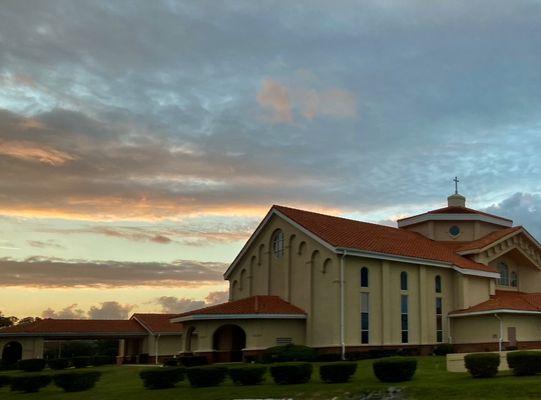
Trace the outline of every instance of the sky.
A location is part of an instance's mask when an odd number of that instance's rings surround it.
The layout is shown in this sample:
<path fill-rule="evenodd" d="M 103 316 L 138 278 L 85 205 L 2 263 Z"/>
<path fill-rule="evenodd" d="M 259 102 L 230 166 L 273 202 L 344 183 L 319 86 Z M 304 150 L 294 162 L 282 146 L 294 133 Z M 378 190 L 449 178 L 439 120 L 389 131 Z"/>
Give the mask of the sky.
<path fill-rule="evenodd" d="M 444 206 L 456 175 L 469 206 L 511 218 L 541 239 L 541 46 L 541 1 L 369 1 L 113 1 L 32 1 L 4 0 L 0 9 L 0 309 L 5 315 L 80 318 L 125 318 L 134 312 L 179 312 L 227 300 L 227 285 L 222 274 L 272 204 L 286 205 L 392 225 L 397 218 Z"/>

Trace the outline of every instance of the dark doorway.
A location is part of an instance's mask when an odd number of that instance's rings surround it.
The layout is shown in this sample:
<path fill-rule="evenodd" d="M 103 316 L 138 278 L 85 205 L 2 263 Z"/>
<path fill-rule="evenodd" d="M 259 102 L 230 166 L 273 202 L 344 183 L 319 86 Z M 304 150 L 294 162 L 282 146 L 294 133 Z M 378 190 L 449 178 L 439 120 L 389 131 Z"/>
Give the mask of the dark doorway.
<path fill-rule="evenodd" d="M 508 327 L 508 346 L 512 348 L 516 348 L 517 346 L 517 342 L 516 327 Z"/>
<path fill-rule="evenodd" d="M 22 359 L 22 346 L 19 342 L 13 341 L 7 343 L 4 347 L 2 353 L 2 363 L 9 365 L 13 364 Z"/>
<path fill-rule="evenodd" d="M 236 325 L 229 324 L 222 326 L 216 330 L 213 336 L 213 348 L 215 351 L 214 362 L 239 362 L 243 360 L 242 349 L 246 348 L 246 335 L 243 329 Z"/>

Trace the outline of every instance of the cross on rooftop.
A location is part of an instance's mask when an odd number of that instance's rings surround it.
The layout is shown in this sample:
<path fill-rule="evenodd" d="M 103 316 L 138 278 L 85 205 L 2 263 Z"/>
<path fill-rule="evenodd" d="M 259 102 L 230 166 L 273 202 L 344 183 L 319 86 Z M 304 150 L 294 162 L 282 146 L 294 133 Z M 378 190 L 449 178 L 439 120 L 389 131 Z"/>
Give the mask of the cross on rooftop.
<path fill-rule="evenodd" d="M 460 182 L 458 178 L 458 177 L 455 176 L 455 178 L 453 180 L 455 184 L 455 194 L 458 194 L 458 183 Z"/>

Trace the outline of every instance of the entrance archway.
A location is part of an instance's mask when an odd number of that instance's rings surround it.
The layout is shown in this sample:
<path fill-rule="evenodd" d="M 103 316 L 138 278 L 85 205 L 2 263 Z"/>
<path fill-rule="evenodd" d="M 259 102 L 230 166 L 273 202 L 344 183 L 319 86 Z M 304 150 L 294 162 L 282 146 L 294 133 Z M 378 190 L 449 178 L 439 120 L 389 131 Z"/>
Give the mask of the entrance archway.
<path fill-rule="evenodd" d="M 242 361 L 243 358 L 242 351 L 246 346 L 246 335 L 243 329 L 236 325 L 229 324 L 219 327 L 214 333 L 213 338 L 214 362 L 233 362 Z"/>
<path fill-rule="evenodd" d="M 22 347 L 21 343 L 14 341 L 7 343 L 4 347 L 2 353 L 2 362 L 8 365 L 13 364 L 22 359 Z"/>

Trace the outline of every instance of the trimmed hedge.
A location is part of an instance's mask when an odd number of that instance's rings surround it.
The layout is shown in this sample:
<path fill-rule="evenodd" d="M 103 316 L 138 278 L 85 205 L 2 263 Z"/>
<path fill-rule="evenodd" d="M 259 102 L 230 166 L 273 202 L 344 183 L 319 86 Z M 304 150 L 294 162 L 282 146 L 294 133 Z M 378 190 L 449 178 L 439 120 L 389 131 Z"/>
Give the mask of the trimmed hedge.
<path fill-rule="evenodd" d="M 179 365 L 179 363 L 178 359 L 174 358 L 170 358 L 165 360 L 164 359 L 163 366 L 168 367 L 175 367 Z"/>
<path fill-rule="evenodd" d="M 472 353 L 474 354 L 469 354 L 464 357 L 465 367 L 474 378 L 487 378 L 495 376 L 497 374 L 500 363 L 500 355 L 496 353 Z"/>
<path fill-rule="evenodd" d="M 56 374 L 53 378 L 55 385 L 61 388 L 66 392 L 76 392 L 85 391 L 90 389 L 94 387 L 96 383 L 101 377 L 101 373 L 96 371 L 89 372 L 76 372 L 64 373 Z"/>
<path fill-rule="evenodd" d="M 141 371 L 139 375 L 143 382 L 144 387 L 151 390 L 160 389 L 172 388 L 179 382 L 183 380 L 184 376 L 184 369 L 176 367 L 164 367 L 162 368 L 154 368 L 146 370 Z"/>
<path fill-rule="evenodd" d="M 191 367 L 207 365 L 209 363 L 207 357 L 203 356 L 183 356 L 177 359 L 179 364 L 185 367 Z"/>
<path fill-rule="evenodd" d="M 0 375 L 0 388 L 2 388 L 4 386 L 8 386 L 10 383 L 10 377 L 6 375 Z"/>
<path fill-rule="evenodd" d="M 313 369 L 312 364 L 308 363 L 287 363 L 289 364 L 274 365 L 270 367 L 270 372 L 276 384 L 284 385 L 289 384 L 296 384 L 305 383 L 309 381 L 311 377 Z"/>
<path fill-rule="evenodd" d="M 229 375 L 232 380 L 235 384 L 244 385 L 258 385 L 264 380 L 264 376 L 268 368 L 264 366 L 240 366 L 238 367 L 233 367 L 229 368 Z"/>
<path fill-rule="evenodd" d="M 444 356 L 448 354 L 450 354 L 454 352 L 454 347 L 452 344 L 448 343 L 443 343 L 436 346 L 433 351 L 433 354 L 439 356 Z"/>
<path fill-rule="evenodd" d="M 541 372 L 541 351 L 517 351 L 513 352 L 507 353 L 507 361 L 509 366 L 513 371 L 514 375 L 521 376 L 534 375 Z"/>
<path fill-rule="evenodd" d="M 392 357 L 379 360 L 373 362 L 373 371 L 376 377 L 382 382 L 399 382 L 408 381 L 412 379 L 417 368 L 417 360 L 412 358 L 402 357 Z"/>
<path fill-rule="evenodd" d="M 93 360 L 93 356 L 77 356 L 79 357 L 74 357 L 70 360 L 72 365 L 76 368 L 84 368 L 92 365 Z"/>
<path fill-rule="evenodd" d="M 22 370 L 26 372 L 39 372 L 43 370 L 45 368 L 46 364 L 46 360 L 42 359 L 28 359 L 24 360 L 20 360 L 18 363 L 18 369 Z"/>
<path fill-rule="evenodd" d="M 47 360 L 47 364 L 50 369 L 57 370 L 63 370 L 69 367 L 70 363 L 69 359 L 61 358 L 57 358 L 59 359 L 51 359 Z"/>
<path fill-rule="evenodd" d="M 217 386 L 222 383 L 225 379 L 227 375 L 227 368 L 222 366 L 204 366 L 200 367 L 191 367 L 186 370 L 187 379 L 192 387 L 206 387 Z"/>
<path fill-rule="evenodd" d="M 288 344 L 289 345 L 276 346 L 268 348 L 264 351 L 262 358 L 264 363 L 283 362 L 298 362 L 296 361 L 308 362 L 315 361 L 318 356 L 314 348 L 300 345 Z"/>
<path fill-rule="evenodd" d="M 115 364 L 117 362 L 116 361 L 115 357 L 106 355 L 97 355 L 92 357 L 91 361 L 91 365 L 95 366 L 99 366 Z"/>
<path fill-rule="evenodd" d="M 37 392 L 42 388 L 47 386 L 51 383 L 52 379 L 52 375 L 20 375 L 18 376 L 13 376 L 9 378 L 10 382 L 10 387 L 12 391 L 18 391 L 28 393 L 33 393 Z"/>
<path fill-rule="evenodd" d="M 320 366 L 319 371 L 320 377 L 322 381 L 329 383 L 344 383 L 348 381 L 352 375 L 356 372 L 357 368 L 357 363 L 347 362 L 340 363 L 324 364 Z"/>

